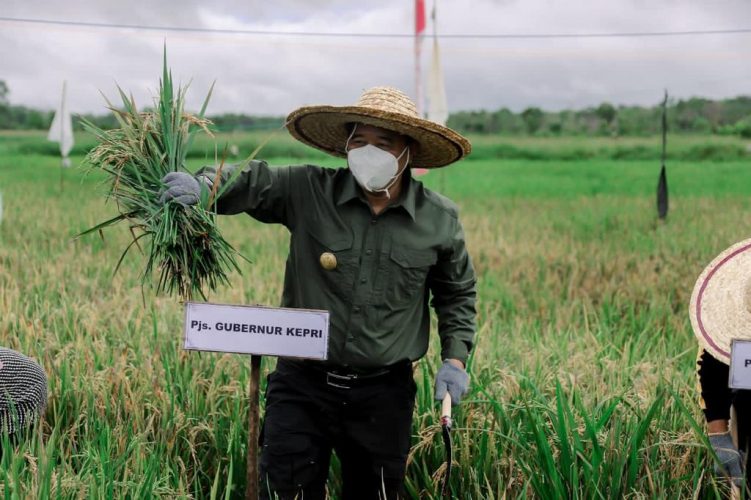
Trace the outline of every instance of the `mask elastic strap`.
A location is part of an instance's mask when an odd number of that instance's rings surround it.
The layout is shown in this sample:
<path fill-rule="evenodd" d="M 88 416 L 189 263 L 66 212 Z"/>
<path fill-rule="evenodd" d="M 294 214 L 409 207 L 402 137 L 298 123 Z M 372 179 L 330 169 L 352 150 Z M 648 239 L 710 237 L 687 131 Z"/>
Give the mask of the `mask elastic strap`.
<path fill-rule="evenodd" d="M 389 200 L 391 199 L 389 190 L 396 182 L 399 178 L 400 174 L 396 174 L 392 179 L 381 191 L 385 192 L 387 199 Z M 409 146 L 407 146 L 403 152 L 397 158 L 397 160 L 403 156 L 406 150 L 407 155 L 407 159 L 406 161 L 404 171 L 408 166 L 410 158 L 409 151 Z M 402 173 L 403 175 L 403 170 Z"/>
<path fill-rule="evenodd" d="M 345 153 L 348 153 L 348 146 L 349 142 L 353 136 L 355 132 L 357 127 L 357 123 L 355 123 L 351 132 L 346 141 L 345 146 Z"/>

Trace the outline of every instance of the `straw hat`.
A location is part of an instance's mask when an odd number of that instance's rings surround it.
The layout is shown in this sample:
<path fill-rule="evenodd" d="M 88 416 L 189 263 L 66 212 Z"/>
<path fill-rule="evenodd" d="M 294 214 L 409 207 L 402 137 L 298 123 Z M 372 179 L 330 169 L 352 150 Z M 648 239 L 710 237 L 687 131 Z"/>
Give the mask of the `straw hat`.
<path fill-rule="evenodd" d="M 397 89 L 389 87 L 374 87 L 365 91 L 354 106 L 305 106 L 294 111 L 287 117 L 287 127 L 293 137 L 306 144 L 338 157 L 346 157 L 345 146 L 350 130 L 347 125 L 354 122 L 367 124 L 391 130 L 408 136 L 417 142 L 418 147 L 412 163 L 415 167 L 430 168 L 442 167 L 458 160 L 470 153 L 471 146 L 468 140 L 454 131 L 442 125 L 420 118 L 415 105 L 409 97 Z"/>
<path fill-rule="evenodd" d="M 730 362 L 730 347 L 733 339 L 751 340 L 751 238 L 737 243 L 725 250 L 712 261 L 699 276 L 694 288 L 689 309 L 692 327 L 699 342 L 713 357 L 727 364 Z"/>

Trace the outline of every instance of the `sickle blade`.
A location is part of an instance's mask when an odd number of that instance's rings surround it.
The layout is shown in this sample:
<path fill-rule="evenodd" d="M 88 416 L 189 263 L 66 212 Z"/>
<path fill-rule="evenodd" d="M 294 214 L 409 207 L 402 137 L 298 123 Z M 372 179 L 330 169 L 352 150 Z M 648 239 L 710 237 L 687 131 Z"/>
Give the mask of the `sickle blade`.
<path fill-rule="evenodd" d="M 446 454 L 446 471 L 442 491 L 442 495 L 447 498 L 450 497 L 450 480 L 452 465 L 452 443 L 450 431 L 452 423 L 450 417 L 443 416 L 442 419 L 442 433 Z"/>

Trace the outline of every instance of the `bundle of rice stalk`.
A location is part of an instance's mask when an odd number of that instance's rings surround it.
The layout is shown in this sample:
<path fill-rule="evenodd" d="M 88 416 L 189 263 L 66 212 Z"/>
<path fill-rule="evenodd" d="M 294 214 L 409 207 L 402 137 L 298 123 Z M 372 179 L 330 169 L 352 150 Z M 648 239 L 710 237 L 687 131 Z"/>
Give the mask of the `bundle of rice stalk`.
<path fill-rule="evenodd" d="M 106 101 L 121 127 L 105 131 L 89 122 L 83 122 L 86 129 L 95 135 L 98 144 L 86 157 L 90 169 L 99 169 L 109 174 L 108 199 L 114 199 L 120 214 L 85 231 L 81 235 L 98 231 L 122 221 L 129 223 L 133 239 L 123 252 L 115 268 L 116 273 L 126 254 L 135 246 L 145 250 L 147 261 L 142 277 L 142 285 L 148 285 L 156 273 L 156 293 L 176 294 L 187 301 L 197 294 L 206 299 L 205 289 L 214 291 L 219 284 L 228 284 L 228 272 L 239 269 L 236 258 L 240 254 L 220 235 L 211 206 L 217 196 L 216 187 L 210 191 L 203 184 L 199 204 L 184 206 L 172 200 L 163 205 L 158 198 L 165 187 L 161 180 L 168 172 L 187 171 L 184 164 L 189 147 L 195 134 L 201 130 L 211 136 L 204 114 L 213 89 L 213 84 L 197 116 L 186 112 L 184 106 L 187 85 L 174 90 L 165 50 L 163 73 L 153 111 L 138 111 L 134 100 L 119 87 L 122 110 Z"/>

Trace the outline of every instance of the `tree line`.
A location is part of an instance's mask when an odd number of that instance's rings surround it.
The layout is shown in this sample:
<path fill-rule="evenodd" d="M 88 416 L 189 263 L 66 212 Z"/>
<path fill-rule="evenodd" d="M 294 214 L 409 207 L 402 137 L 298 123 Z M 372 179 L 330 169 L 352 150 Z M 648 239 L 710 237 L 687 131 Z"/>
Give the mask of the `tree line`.
<path fill-rule="evenodd" d="M 554 112 L 545 111 L 537 107 L 529 107 L 519 113 L 506 108 L 496 110 L 466 111 L 451 113 L 447 125 L 462 133 L 493 134 L 516 136 L 561 136 L 580 135 L 621 136 L 649 136 L 660 132 L 661 109 L 659 103 L 652 106 L 618 106 L 605 102 L 598 106 L 575 110 L 566 110 Z M 674 100 L 668 104 L 668 127 L 671 132 L 705 134 L 738 135 L 745 138 L 751 138 L 751 95 L 721 100 L 712 100 L 698 97 Z M 4 81 L 0 80 L 0 129 L 27 130 L 49 128 L 54 112 L 10 104 L 9 99 L 10 90 Z M 210 116 L 216 130 L 222 132 L 274 129 L 283 126 L 284 117 L 253 116 L 233 113 Z M 85 114 L 81 116 L 102 128 L 116 128 L 117 124 L 111 113 L 97 115 Z M 80 130 L 82 126 L 79 120 L 74 120 L 74 127 Z"/>
<path fill-rule="evenodd" d="M 660 133 L 661 125 L 661 106 L 618 106 L 605 102 L 598 106 L 577 110 L 566 110 L 555 112 L 548 112 L 536 107 L 531 107 L 517 113 L 505 108 L 494 111 L 471 111 L 452 113 L 447 124 L 452 128 L 464 132 L 521 136 L 560 136 L 583 135 L 618 136 L 648 136 Z M 751 95 L 721 100 L 712 100 L 698 97 L 668 101 L 668 128 L 671 132 L 705 134 L 739 135 L 751 139 Z"/>

